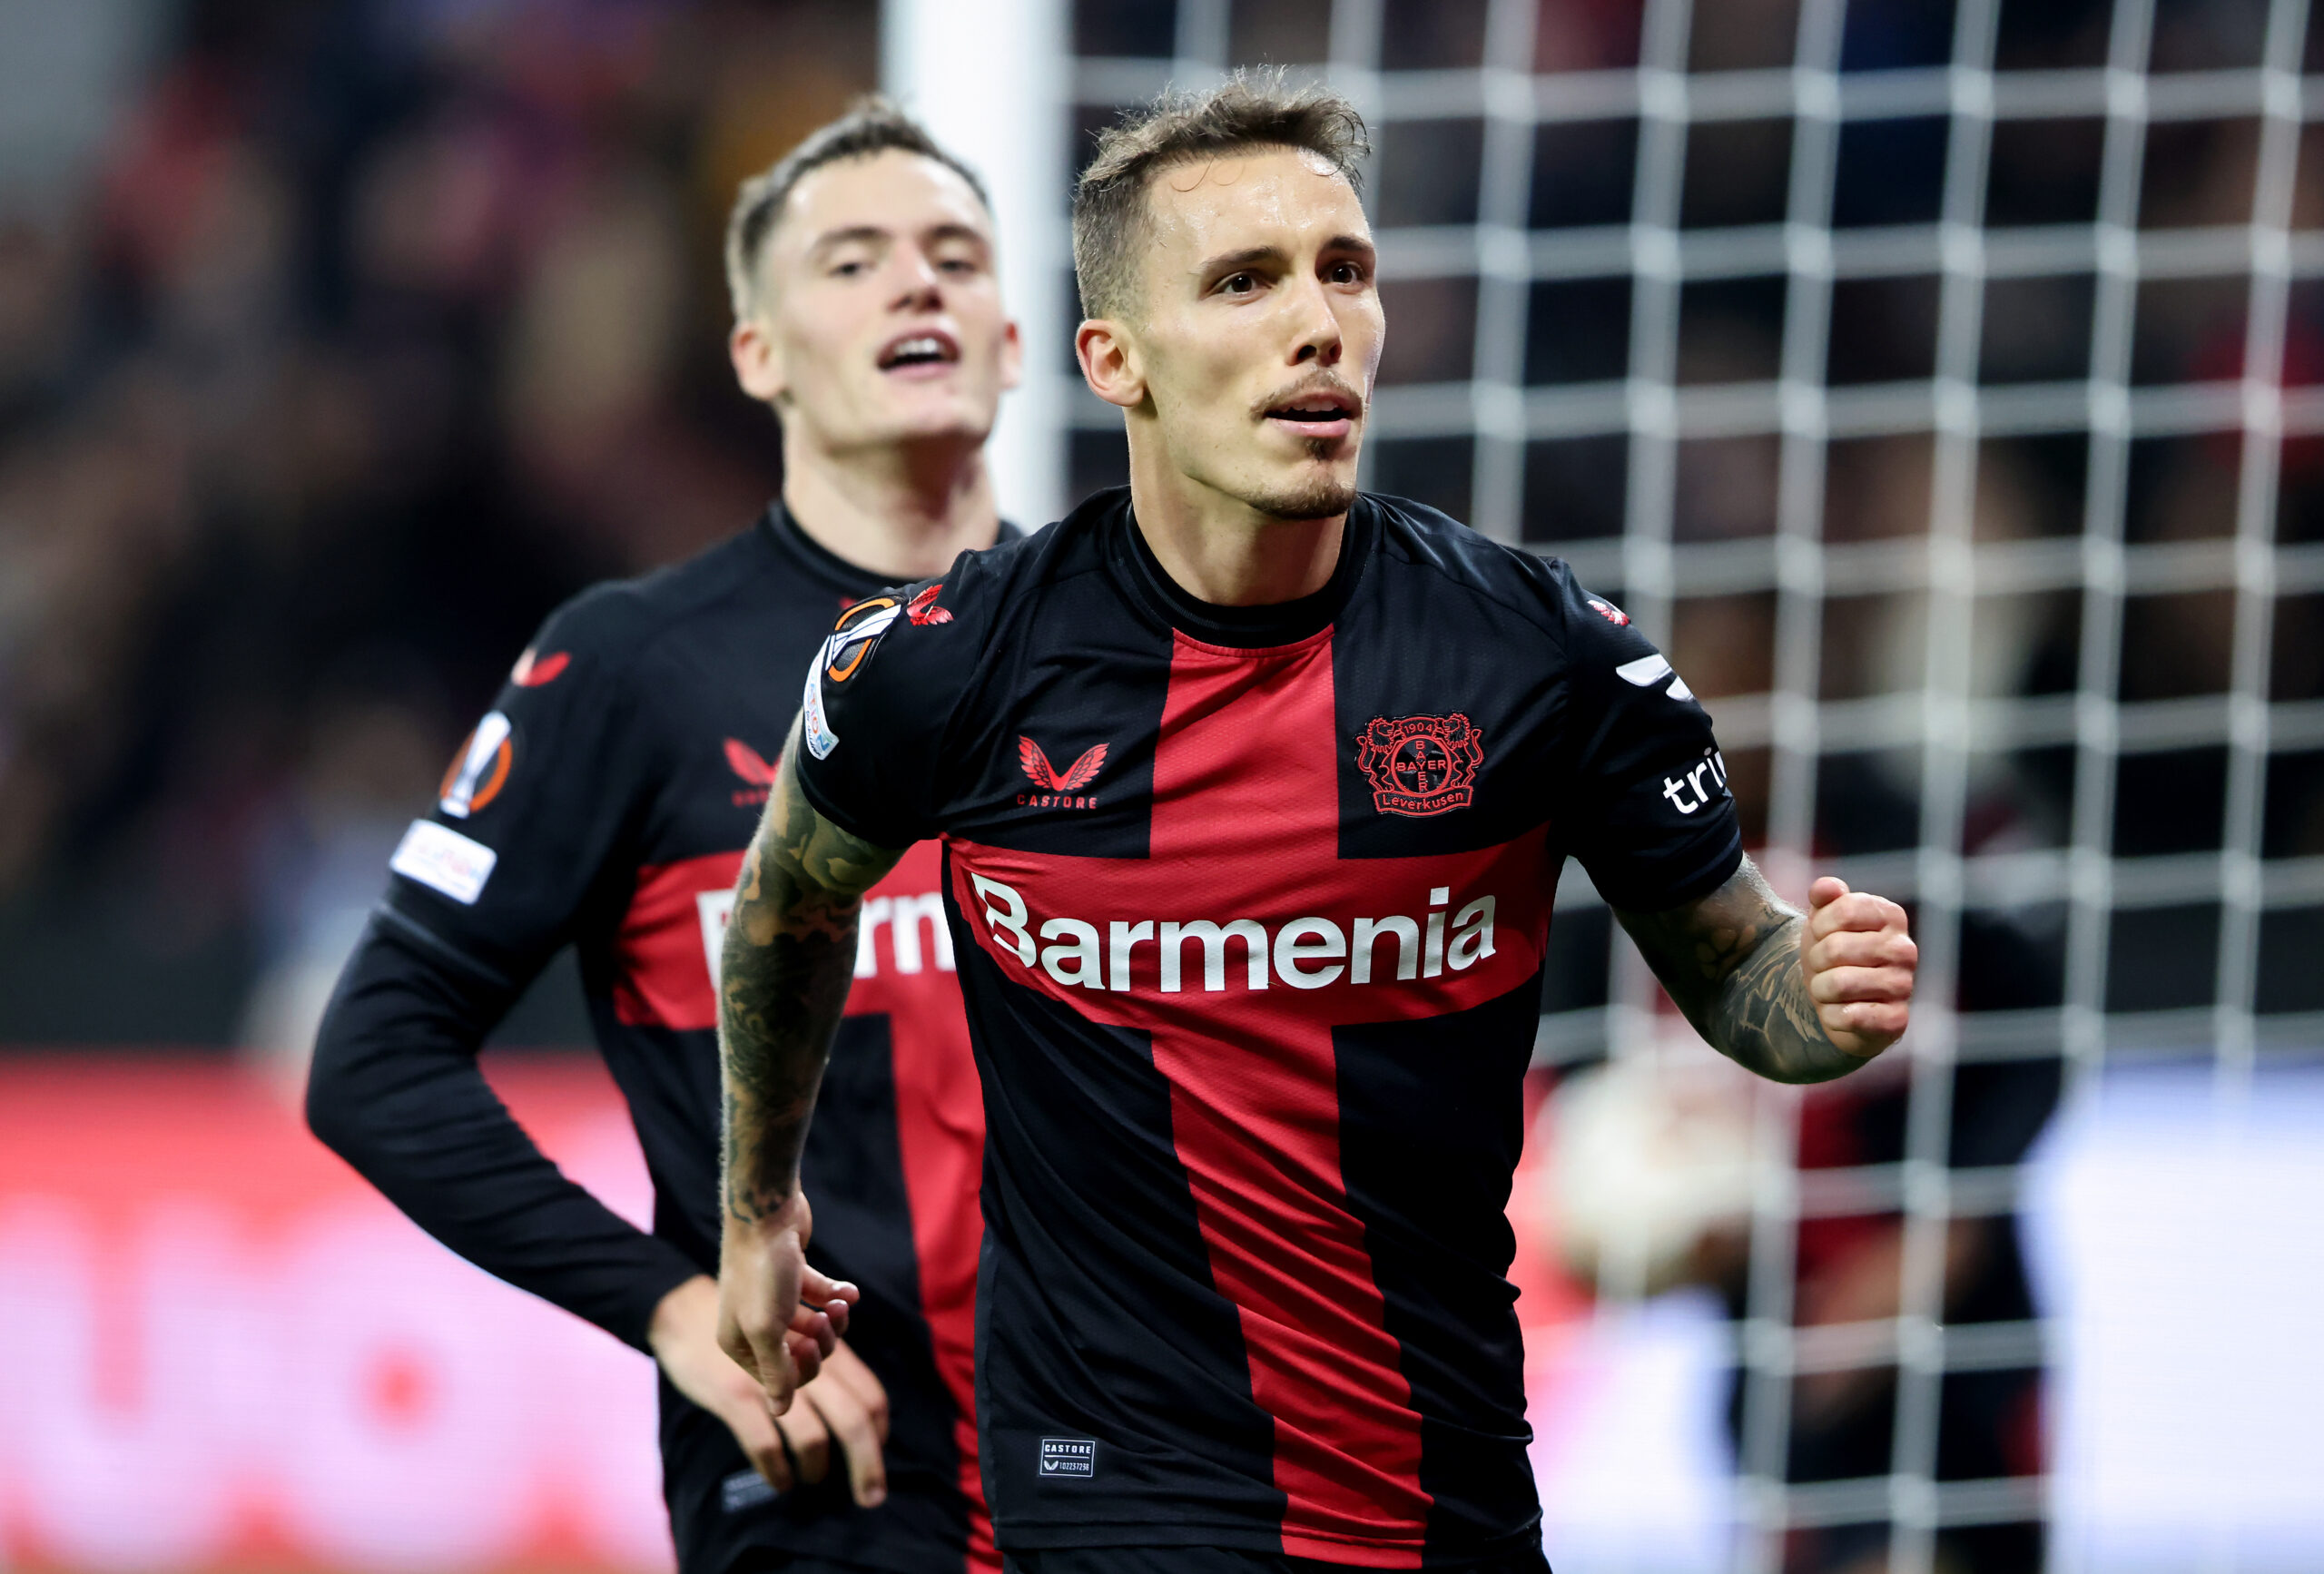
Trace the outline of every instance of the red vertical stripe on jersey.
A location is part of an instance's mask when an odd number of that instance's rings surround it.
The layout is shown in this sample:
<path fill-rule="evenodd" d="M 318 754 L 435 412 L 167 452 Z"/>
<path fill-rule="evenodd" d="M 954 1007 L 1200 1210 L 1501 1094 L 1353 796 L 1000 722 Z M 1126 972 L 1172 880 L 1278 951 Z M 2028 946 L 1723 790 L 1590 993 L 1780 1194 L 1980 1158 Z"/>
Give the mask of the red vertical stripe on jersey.
<path fill-rule="evenodd" d="M 927 966 L 918 976 L 897 973 L 891 951 L 881 951 L 879 972 L 856 981 L 849 1009 L 884 1010 L 890 1018 L 895 1106 L 904 1179 L 918 1259 L 921 1311 L 930 1328 L 938 1371 L 954 1402 L 960 1489 L 970 1505 L 970 1568 L 983 1571 L 1000 1568 L 982 1491 L 974 1412 L 974 1303 L 981 1229 L 980 1194 L 984 1129 L 981 1092 L 954 973 Z M 941 890 L 941 854 L 938 844 L 928 841 L 911 849 L 874 892 L 913 894 Z"/>
<path fill-rule="evenodd" d="M 1420 1485 L 1421 1427 L 1372 1273 L 1362 1225 L 1347 1208 L 1340 1166 L 1335 1058 L 1330 1021 L 1300 1012 L 1294 990 L 1271 991 L 1265 1008 L 1215 1019 L 1205 1032 L 1159 1027 L 1151 1037 L 1155 1064 L 1170 1084 L 1176 1149 L 1187 1170 L 1216 1287 L 1238 1309 L 1255 1400 L 1275 1420 L 1275 1483 L 1287 1497 L 1282 1536 L 1286 1555 L 1380 1567 L 1419 1565 L 1431 1500 Z M 1337 860 L 1339 748 L 1329 632 L 1275 653 L 1226 652 L 1178 637 L 1157 749 L 1150 856 L 1158 868 L 1183 860 L 1247 873 L 1249 890 L 1278 890 Z M 1214 887 L 1204 895 L 1230 907 L 1235 892 Z"/>
<path fill-rule="evenodd" d="M 736 850 L 638 869 L 631 901 L 613 942 L 615 965 L 611 994 L 615 1018 L 625 1025 L 691 1029 L 714 1029 L 718 1012 L 709 961 L 715 936 L 722 934 L 726 912 L 740 871 L 743 850 Z"/>
<path fill-rule="evenodd" d="M 884 900 L 890 916 L 871 926 L 871 970 L 854 979 L 845 1014 L 888 1016 L 899 1141 L 920 1281 L 922 1313 L 930 1328 L 937 1369 L 955 1405 L 955 1438 L 960 1456 L 960 1486 L 970 1507 L 970 1568 L 996 1571 L 1000 1567 L 981 1487 L 973 1400 L 974 1295 L 981 1231 L 979 1195 L 984 1127 L 981 1095 L 938 896 L 943 877 L 939 844 L 925 841 L 913 847 L 867 896 L 867 903 Z M 712 968 L 743 856 L 740 850 L 640 869 L 630 906 L 615 940 L 614 1011 L 623 1023 L 694 1031 L 715 1029 L 718 1008 Z M 909 949 L 897 941 L 898 926 L 920 926 Z"/>

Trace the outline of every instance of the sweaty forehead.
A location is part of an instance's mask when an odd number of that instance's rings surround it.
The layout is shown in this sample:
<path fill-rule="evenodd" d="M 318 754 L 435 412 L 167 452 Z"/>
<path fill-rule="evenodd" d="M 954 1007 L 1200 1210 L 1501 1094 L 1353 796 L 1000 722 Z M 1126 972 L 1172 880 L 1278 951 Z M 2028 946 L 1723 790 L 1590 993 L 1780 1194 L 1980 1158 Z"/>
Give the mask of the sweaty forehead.
<path fill-rule="evenodd" d="M 1359 199 L 1348 181 L 1318 153 L 1286 148 L 1257 148 L 1171 165 L 1155 174 L 1147 197 L 1157 245 L 1172 252 L 1188 251 L 1203 254 L 1247 245 L 1369 232 Z"/>
<path fill-rule="evenodd" d="M 810 172 L 793 188 L 771 241 L 770 251 L 795 257 L 813 247 L 821 238 L 843 231 L 873 230 L 910 234 L 942 225 L 963 225 L 990 239 L 991 220 L 972 189 L 957 172 L 921 154 L 893 148 L 863 157 L 842 159 Z"/>

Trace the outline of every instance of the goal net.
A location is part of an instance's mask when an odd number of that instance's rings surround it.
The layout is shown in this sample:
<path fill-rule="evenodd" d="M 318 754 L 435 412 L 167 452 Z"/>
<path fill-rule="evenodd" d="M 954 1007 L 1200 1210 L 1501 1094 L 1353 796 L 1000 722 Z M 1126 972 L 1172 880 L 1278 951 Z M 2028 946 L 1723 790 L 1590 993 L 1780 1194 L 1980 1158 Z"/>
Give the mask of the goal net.
<path fill-rule="evenodd" d="M 2109 1061 L 2197 1057 L 2231 1091 L 2276 1055 L 2324 1036 L 2324 49 L 2299 0 L 1079 0 L 1070 17 L 1076 162 L 1119 109 L 1242 64 L 1281 64 L 1347 92 L 1374 127 L 1370 190 L 1391 332 L 1366 456 L 1367 486 L 1433 503 L 1491 536 L 1561 556 L 1658 639 L 1716 717 L 1750 843 L 1795 900 L 1814 870 L 1907 901 L 1922 947 L 1922 1005 L 1893 1063 L 1826 1096 L 1737 1088 L 1709 1069 L 1575 869 L 1561 892 L 1538 1053 L 1559 1084 L 1541 1128 L 1543 1237 L 1595 1298 L 1583 1327 L 1630 1317 L 1666 1284 L 1693 1284 L 1727 1373 L 1706 1417 L 1731 1477 L 1709 1564 L 1637 1541 L 1592 1566 L 1927 1570 L 2086 1566 L 2071 1538 L 2045 1530 L 2054 1483 L 2038 1402 L 2050 1337 L 2027 1294 L 2014 1231 L 2022 1163 L 2054 1103 Z M 1068 493 L 1124 479 L 1118 411 L 1067 398 Z"/>

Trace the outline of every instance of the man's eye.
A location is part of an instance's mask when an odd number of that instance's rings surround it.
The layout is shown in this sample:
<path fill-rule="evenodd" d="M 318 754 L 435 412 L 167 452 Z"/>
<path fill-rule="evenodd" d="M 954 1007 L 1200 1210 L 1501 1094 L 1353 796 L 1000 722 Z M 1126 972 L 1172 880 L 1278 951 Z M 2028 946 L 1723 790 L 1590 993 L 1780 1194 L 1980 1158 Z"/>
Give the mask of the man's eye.
<path fill-rule="evenodd" d="M 853 277 L 866 271 L 867 265 L 860 261 L 847 261 L 835 263 L 831 270 L 833 275 L 842 277 Z"/>
<path fill-rule="evenodd" d="M 1220 287 L 1223 292 L 1235 295 L 1249 294 L 1256 289 L 1256 278 L 1248 273 L 1237 273 L 1223 280 Z"/>
<path fill-rule="evenodd" d="M 1329 281 L 1340 284 L 1360 284 L 1363 280 L 1362 271 L 1353 262 L 1342 262 L 1333 265 L 1327 275 Z"/>

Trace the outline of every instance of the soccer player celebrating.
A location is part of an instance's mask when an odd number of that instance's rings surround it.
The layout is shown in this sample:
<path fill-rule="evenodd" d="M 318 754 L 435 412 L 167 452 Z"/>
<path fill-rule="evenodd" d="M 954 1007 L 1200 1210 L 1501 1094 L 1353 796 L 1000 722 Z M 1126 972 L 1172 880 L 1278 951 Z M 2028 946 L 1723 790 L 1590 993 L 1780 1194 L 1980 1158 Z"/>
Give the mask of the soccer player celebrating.
<path fill-rule="evenodd" d="M 976 1465 L 970 1379 L 982 1116 L 931 846 L 866 882 L 843 969 L 855 990 L 822 1027 L 834 1044 L 823 1117 L 799 1160 L 824 1211 L 817 1263 L 861 1292 L 831 1286 L 800 1323 L 793 1357 L 822 1374 L 782 1418 L 716 1342 L 717 1165 L 716 949 L 742 856 L 800 698 L 797 679 L 841 607 L 884 608 L 881 586 L 935 572 L 1001 532 L 981 451 L 1001 394 L 1019 375 L 1019 344 L 996 287 L 992 221 L 977 179 L 911 122 L 876 100 L 822 130 L 741 191 L 727 236 L 737 379 L 781 417 L 784 495 L 745 533 L 669 571 L 587 591 L 550 617 L 391 863 L 396 878 L 339 987 L 318 1046 L 307 1107 L 313 1128 L 421 1225 L 475 1263 L 652 1353 L 660 1364 L 665 1493 L 683 1570 L 879 1569 L 906 1574 L 994 1563 Z M 598 1043 L 630 1106 L 655 1189 L 655 1232 L 640 1233 L 565 1178 L 508 1116 L 477 1068 L 482 1039 L 552 953 L 576 943 Z"/>
<path fill-rule="evenodd" d="M 746 861 L 723 968 L 727 1128 L 721 1334 L 782 1403 L 794 1376 L 783 1338 L 801 1294 L 809 1216 L 798 1166 L 825 1051 L 847 992 L 862 893 L 911 843 L 942 837 L 945 888 L 989 1118 L 979 1383 L 983 1470 L 1001 1547 L 1026 1574 L 1279 1570 L 1296 1564 L 1542 1569 L 1506 1216 L 1553 888 L 1565 857 L 1578 857 L 1699 1031 L 1735 1060 L 1779 1081 L 1815 1082 L 1858 1067 L 1905 1030 L 1915 956 L 1896 905 L 1820 880 L 1805 917 L 1779 902 L 1745 857 L 1709 717 L 1621 611 L 1575 585 L 1564 566 L 1492 543 L 1424 507 L 1355 491 L 1357 457 L 1384 331 L 1374 249 L 1354 182 L 1364 128 L 1340 98 L 1240 80 L 1108 132 L 1075 194 L 1080 363 L 1090 389 L 1126 411 L 1132 478 L 1037 536 L 960 560 L 941 580 L 842 617 L 809 674 L 801 723 Z"/>

